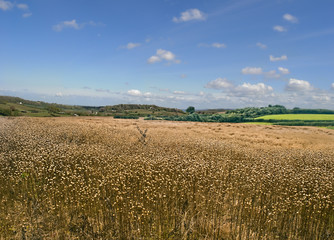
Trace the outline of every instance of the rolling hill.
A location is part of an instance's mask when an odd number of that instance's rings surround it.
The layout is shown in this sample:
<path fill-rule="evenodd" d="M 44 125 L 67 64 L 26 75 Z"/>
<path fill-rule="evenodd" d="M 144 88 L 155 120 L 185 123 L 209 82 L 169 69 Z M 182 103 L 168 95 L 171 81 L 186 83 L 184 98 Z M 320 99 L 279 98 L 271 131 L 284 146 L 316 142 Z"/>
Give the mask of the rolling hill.
<path fill-rule="evenodd" d="M 85 106 L 67 105 L 27 100 L 18 97 L 4 96 L 0 96 L 0 115 L 5 116 L 33 116 L 37 117 L 60 116 L 107 116 L 130 117 L 160 116 L 169 116 L 182 115 L 186 114 L 182 110 L 174 108 L 169 108 L 152 105 L 130 104 L 123 104 L 107 106 Z"/>

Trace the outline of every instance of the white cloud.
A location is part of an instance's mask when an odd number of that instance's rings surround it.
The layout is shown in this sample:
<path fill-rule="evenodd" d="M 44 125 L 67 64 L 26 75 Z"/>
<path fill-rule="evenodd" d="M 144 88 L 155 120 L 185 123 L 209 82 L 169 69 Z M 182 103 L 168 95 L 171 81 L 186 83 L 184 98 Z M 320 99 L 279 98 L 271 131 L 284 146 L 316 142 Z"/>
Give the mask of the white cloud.
<path fill-rule="evenodd" d="M 161 61 L 160 57 L 156 56 L 152 56 L 146 61 L 150 64 L 154 64 L 152 63 L 160 62 Z"/>
<path fill-rule="evenodd" d="M 58 24 L 53 26 L 53 30 L 60 32 L 61 31 L 65 28 L 72 28 L 77 30 L 83 27 L 81 26 L 77 23 L 75 19 L 74 19 L 70 21 L 64 21 Z"/>
<path fill-rule="evenodd" d="M 210 88 L 219 90 L 221 89 L 225 90 L 224 92 L 229 95 L 227 96 L 230 97 L 242 97 L 250 95 L 260 95 L 264 96 L 265 95 L 272 94 L 273 90 L 274 89 L 270 86 L 266 85 L 263 83 L 252 84 L 250 83 L 244 83 L 241 85 L 237 85 L 237 86 L 232 83 L 225 78 L 216 78 L 218 79 L 209 82 L 205 87 L 206 88 Z"/>
<path fill-rule="evenodd" d="M 166 50 L 160 49 L 159 48 L 156 52 L 156 55 L 150 57 L 147 61 L 150 65 L 151 64 L 162 61 L 163 60 L 167 61 L 169 63 L 177 63 L 177 64 L 181 62 L 180 60 L 176 59 L 176 55 L 171 52 Z"/>
<path fill-rule="evenodd" d="M 252 67 L 245 67 L 247 68 L 243 68 L 241 72 L 243 73 L 241 74 L 249 75 L 247 74 L 252 75 L 259 75 L 263 74 L 262 68 L 258 67 L 260 68 Z"/>
<path fill-rule="evenodd" d="M 187 78 L 187 75 L 185 74 L 181 74 L 180 77 L 183 78 Z"/>
<path fill-rule="evenodd" d="M 288 14 L 284 14 L 283 16 L 283 19 L 292 23 L 297 23 L 298 21 L 298 19 L 294 16 L 290 14 L 286 13 Z"/>
<path fill-rule="evenodd" d="M 179 18 L 175 17 L 173 18 L 173 22 L 179 23 L 180 22 L 184 22 L 196 20 L 202 21 L 206 19 L 206 17 L 204 13 L 197 9 L 190 9 L 183 12 L 182 12 L 180 17 Z"/>
<path fill-rule="evenodd" d="M 220 43 L 216 42 L 211 44 L 203 43 L 198 44 L 198 47 L 207 47 L 222 48 L 226 48 L 226 44 L 222 43 Z"/>
<path fill-rule="evenodd" d="M 273 88 L 270 86 L 266 85 L 263 83 L 254 84 L 246 83 L 241 84 L 243 85 L 238 85 L 235 89 L 235 91 L 239 94 L 249 95 L 264 94 L 268 94 L 268 93 L 273 91 Z"/>
<path fill-rule="evenodd" d="M 101 92 L 108 93 L 111 91 L 107 89 L 98 88 L 100 89 L 95 89 L 96 92 Z"/>
<path fill-rule="evenodd" d="M 30 13 L 26 13 L 22 14 L 23 19 L 24 18 L 27 18 L 33 15 L 31 14 L 33 13 L 28 12 Z"/>
<path fill-rule="evenodd" d="M 216 89 L 225 89 L 232 88 L 235 86 L 232 83 L 225 78 L 218 78 L 216 79 L 211 81 L 205 85 L 205 88 Z"/>
<path fill-rule="evenodd" d="M 16 5 L 17 7 L 18 8 L 22 10 L 29 10 L 29 8 L 27 4 L 18 4 Z"/>
<path fill-rule="evenodd" d="M 287 68 L 279 67 L 278 66 L 278 70 L 282 73 L 280 74 L 284 74 L 285 75 L 290 73 L 290 72 Z"/>
<path fill-rule="evenodd" d="M 78 30 L 83 28 L 88 25 L 91 26 L 95 27 L 96 26 L 106 26 L 102 23 L 97 23 L 93 21 L 91 21 L 83 23 L 77 23 L 76 19 L 72 19 L 74 20 L 60 22 L 60 23 L 53 26 L 53 30 L 59 32 L 66 28 L 70 28 Z"/>
<path fill-rule="evenodd" d="M 334 83 L 331 84 L 331 89 L 334 90 Z"/>
<path fill-rule="evenodd" d="M 29 10 L 29 6 L 27 4 L 19 3 L 20 4 L 15 4 L 16 7 L 21 10 L 25 12 L 25 13 L 22 14 L 23 19 L 24 18 L 27 18 L 31 16 L 32 16 L 32 14 Z"/>
<path fill-rule="evenodd" d="M 9 1 L 4 0 L 0 0 L 0 9 L 2 9 L 4 11 L 12 9 L 14 7 L 15 7 L 23 11 L 25 11 L 27 12 L 23 14 L 22 17 L 26 18 L 31 16 L 32 14 L 32 13 L 27 11 L 29 11 L 29 6 L 26 4 L 21 3 L 17 4 L 15 2 L 15 4 Z"/>
<path fill-rule="evenodd" d="M 63 93 L 62 92 L 58 92 L 54 95 L 57 97 L 63 97 Z"/>
<path fill-rule="evenodd" d="M 319 95 L 313 95 L 312 98 L 314 101 L 319 102 L 325 102 L 323 103 L 329 102 L 331 101 L 331 97 L 326 94 L 321 94 Z"/>
<path fill-rule="evenodd" d="M 13 8 L 14 4 L 8 1 L 2 0 L 0 0 L 0 9 L 2 9 L 4 11 L 9 10 Z"/>
<path fill-rule="evenodd" d="M 262 49 L 266 49 L 267 47 L 268 46 L 262 43 L 259 42 L 255 45 Z"/>
<path fill-rule="evenodd" d="M 285 32 L 288 30 L 286 28 L 282 26 L 277 25 L 273 27 L 273 30 L 280 32 Z"/>
<path fill-rule="evenodd" d="M 241 72 L 246 75 L 263 75 L 264 77 L 268 79 L 273 78 L 280 78 L 281 76 L 280 74 L 275 71 L 277 70 L 271 70 L 267 72 L 264 72 L 261 67 L 245 67 L 247 68 L 243 68 Z M 279 72 L 280 70 L 281 74 L 288 74 L 289 72 L 289 70 L 281 67 L 279 67 Z"/>
<path fill-rule="evenodd" d="M 145 97 L 151 97 L 152 95 L 152 93 L 150 92 L 146 92 L 142 95 Z"/>
<path fill-rule="evenodd" d="M 226 45 L 223 43 L 219 43 L 215 42 L 217 43 L 212 43 L 212 45 L 210 46 L 217 48 L 226 48 Z"/>
<path fill-rule="evenodd" d="M 288 60 L 287 56 L 285 55 L 280 56 L 282 57 L 274 57 L 273 55 L 269 55 L 271 56 L 269 57 L 271 62 L 280 61 Z"/>
<path fill-rule="evenodd" d="M 263 73 L 265 74 L 263 75 L 267 78 L 280 78 L 281 77 L 280 74 L 279 74 L 274 70 L 272 70 L 268 72 Z"/>
<path fill-rule="evenodd" d="M 175 91 L 172 93 L 182 95 L 186 93 L 183 91 Z"/>
<path fill-rule="evenodd" d="M 141 96 L 142 95 L 141 91 L 134 89 L 127 91 L 128 94 L 132 96 Z"/>
<path fill-rule="evenodd" d="M 289 81 L 289 82 L 286 87 L 286 90 L 289 91 L 309 91 L 314 89 L 308 81 L 291 78 Z"/>
<path fill-rule="evenodd" d="M 133 43 L 131 42 L 127 44 L 124 48 L 126 48 L 130 50 L 131 49 L 141 46 L 141 44 L 139 43 Z"/>
<path fill-rule="evenodd" d="M 166 50 L 160 49 L 158 49 L 156 53 L 158 57 L 159 56 L 162 59 L 169 61 L 171 61 L 175 59 L 175 55 L 171 52 Z"/>
<path fill-rule="evenodd" d="M 128 90 L 126 93 L 126 95 L 138 98 L 138 97 L 148 100 L 153 96 L 151 92 L 146 92 L 142 93 L 141 91 L 136 89 L 131 89 L 133 90 Z"/>

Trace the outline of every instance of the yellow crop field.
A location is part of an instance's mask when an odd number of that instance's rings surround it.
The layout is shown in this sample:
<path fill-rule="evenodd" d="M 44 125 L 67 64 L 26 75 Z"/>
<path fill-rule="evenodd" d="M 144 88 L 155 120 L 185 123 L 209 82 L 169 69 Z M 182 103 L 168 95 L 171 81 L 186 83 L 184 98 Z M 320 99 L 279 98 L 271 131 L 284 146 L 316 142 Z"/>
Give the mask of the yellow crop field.
<path fill-rule="evenodd" d="M 290 127 L 263 125 L 153 121 L 85 117 L 59 118 L 1 118 L 0 119 L 0 239 L 194 239 L 334 239 L 334 130 L 308 127 Z"/>

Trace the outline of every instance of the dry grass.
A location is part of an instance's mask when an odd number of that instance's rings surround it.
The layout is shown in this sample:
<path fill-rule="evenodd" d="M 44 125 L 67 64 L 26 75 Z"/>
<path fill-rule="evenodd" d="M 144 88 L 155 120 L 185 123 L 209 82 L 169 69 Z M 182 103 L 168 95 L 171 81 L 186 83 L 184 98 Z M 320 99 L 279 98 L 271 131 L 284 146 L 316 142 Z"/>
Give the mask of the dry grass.
<path fill-rule="evenodd" d="M 134 120 L 116 120 L 108 118 L 0 118 L 0 239 L 320 239 L 334 239 L 334 136 L 332 130 L 306 127 L 292 127 L 234 124 L 169 122 Z M 144 144 L 137 126 L 146 134 Z"/>

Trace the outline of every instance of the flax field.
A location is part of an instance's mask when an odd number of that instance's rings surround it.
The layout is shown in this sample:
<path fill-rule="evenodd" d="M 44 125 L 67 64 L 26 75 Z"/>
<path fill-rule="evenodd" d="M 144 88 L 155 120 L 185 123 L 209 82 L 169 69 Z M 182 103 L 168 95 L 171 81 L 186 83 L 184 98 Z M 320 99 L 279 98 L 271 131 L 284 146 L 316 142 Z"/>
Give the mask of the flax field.
<path fill-rule="evenodd" d="M 329 240 L 334 238 L 334 131 L 330 129 L 218 123 L 197 123 L 116 119 L 104 117 L 38 118 L 10 118 L 0 117 L 0 239 L 141 239 L 146 240 L 163 239 L 237 239 L 302 239 Z"/>

